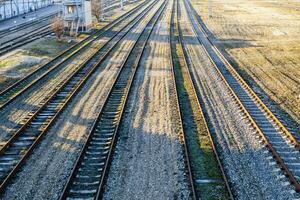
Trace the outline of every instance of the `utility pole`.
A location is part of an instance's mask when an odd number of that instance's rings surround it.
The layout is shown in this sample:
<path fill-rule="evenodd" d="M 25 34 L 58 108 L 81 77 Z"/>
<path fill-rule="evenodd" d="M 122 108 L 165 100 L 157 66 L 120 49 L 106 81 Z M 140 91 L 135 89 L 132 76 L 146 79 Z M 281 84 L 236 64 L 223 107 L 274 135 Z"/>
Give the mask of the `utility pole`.
<path fill-rule="evenodd" d="M 212 2 L 211 1 L 213 0 L 208 0 L 208 12 L 209 18 L 212 18 Z"/>
<path fill-rule="evenodd" d="M 105 21 L 105 15 L 104 10 L 105 6 L 105 2 L 104 2 L 101 0 L 99 0 L 100 12 L 100 19 L 103 21 Z"/>
<path fill-rule="evenodd" d="M 13 9 L 12 4 L 12 0 L 10 0 L 10 10 L 11 18 L 13 15 Z"/>
<path fill-rule="evenodd" d="M 120 2 L 121 6 L 121 10 L 123 10 L 123 0 L 119 0 L 122 2 Z"/>
<path fill-rule="evenodd" d="M 25 4 L 24 0 L 22 1 L 23 9 L 23 14 L 27 13 L 25 11 Z"/>
<path fill-rule="evenodd" d="M 4 20 L 7 16 L 6 15 L 6 2 L 4 0 Z"/>

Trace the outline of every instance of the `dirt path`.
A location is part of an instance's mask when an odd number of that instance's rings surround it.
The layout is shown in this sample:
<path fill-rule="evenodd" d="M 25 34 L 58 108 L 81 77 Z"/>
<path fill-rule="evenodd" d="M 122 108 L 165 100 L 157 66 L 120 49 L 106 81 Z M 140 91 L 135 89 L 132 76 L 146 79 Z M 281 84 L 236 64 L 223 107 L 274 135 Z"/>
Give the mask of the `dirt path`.
<path fill-rule="evenodd" d="M 8 199 L 34 199 L 38 200 L 43 199 L 58 199 L 61 192 L 74 164 L 90 129 L 92 124 L 104 102 L 106 96 L 117 73 L 120 69 L 121 64 L 125 59 L 138 36 L 141 32 L 146 23 L 144 21 L 131 31 L 132 34 L 128 34 L 117 48 L 117 52 L 111 53 L 109 58 L 104 61 L 99 68 L 93 75 L 80 92 L 59 118 L 54 126 L 48 132 L 45 138 L 35 150 L 33 155 L 28 159 L 27 163 L 18 175 L 13 184 L 8 187 L 3 198 Z"/>
<path fill-rule="evenodd" d="M 238 109 L 225 85 L 217 74 L 217 72 L 205 53 L 201 45 L 195 37 L 196 37 L 183 6 L 181 0 L 181 12 L 180 23 L 182 32 L 184 36 L 183 41 L 189 56 L 190 68 L 197 92 L 202 102 L 207 120 L 223 161 L 226 172 L 233 187 L 233 192 L 237 199 L 293 199 L 294 197 L 292 193 L 293 189 L 282 174 L 277 166 L 272 160 L 271 156 L 263 145 L 259 143 L 258 137 L 249 126 L 249 122 L 245 119 Z"/>
<path fill-rule="evenodd" d="M 120 137 L 108 179 L 107 188 L 104 199 L 188 199 L 189 192 L 184 178 L 183 169 L 184 168 L 182 154 L 180 146 L 178 142 L 178 136 L 173 129 L 172 118 L 171 114 L 172 110 L 171 102 L 170 89 L 172 83 L 169 39 L 169 27 L 172 4 L 171 0 L 162 18 L 158 23 L 151 36 L 145 51 L 135 79 L 132 92 L 129 98 L 129 103 L 126 111 L 126 115 L 120 129 Z"/>

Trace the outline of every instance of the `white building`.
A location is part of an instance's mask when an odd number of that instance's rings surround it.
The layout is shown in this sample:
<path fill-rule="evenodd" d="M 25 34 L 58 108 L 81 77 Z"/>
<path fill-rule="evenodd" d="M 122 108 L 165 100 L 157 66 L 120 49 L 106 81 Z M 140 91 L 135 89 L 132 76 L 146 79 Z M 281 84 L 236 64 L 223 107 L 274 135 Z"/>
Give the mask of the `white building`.
<path fill-rule="evenodd" d="M 4 19 L 6 19 L 19 15 L 27 13 L 32 12 L 40 8 L 42 8 L 51 5 L 53 2 L 53 0 L 0 0 L 0 21 Z"/>
<path fill-rule="evenodd" d="M 65 22 L 65 29 L 70 32 L 71 35 L 77 35 L 78 30 L 79 31 L 84 31 L 88 30 L 91 26 L 92 22 L 91 7 L 91 1 L 87 0 L 63 0 L 63 18 Z"/>

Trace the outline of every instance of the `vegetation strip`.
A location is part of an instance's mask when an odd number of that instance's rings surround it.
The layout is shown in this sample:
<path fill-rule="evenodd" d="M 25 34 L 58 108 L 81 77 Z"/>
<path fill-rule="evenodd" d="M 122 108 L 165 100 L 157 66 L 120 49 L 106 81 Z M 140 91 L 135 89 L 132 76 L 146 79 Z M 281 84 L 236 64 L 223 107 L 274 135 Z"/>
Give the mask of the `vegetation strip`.
<path fill-rule="evenodd" d="M 179 102 L 179 96 L 177 88 L 177 86 L 175 78 L 176 75 L 174 71 L 175 65 L 177 66 L 177 60 L 173 59 L 174 54 L 174 50 L 173 46 L 175 41 L 172 40 L 173 30 L 173 26 L 174 18 L 177 17 L 177 10 L 178 1 L 174 0 L 173 1 L 172 12 L 170 24 L 170 45 L 171 49 L 170 53 L 170 57 L 172 64 L 172 78 L 173 82 L 172 87 L 170 87 L 171 94 L 173 93 L 174 95 L 172 99 L 171 97 L 171 103 L 175 104 L 173 112 L 174 112 L 173 117 L 175 122 L 174 122 L 178 136 L 179 136 L 179 140 L 182 146 L 183 154 L 183 156 L 185 160 L 185 164 L 188 181 L 188 183 L 191 189 L 191 196 L 193 200 L 196 200 L 197 198 L 192 170 L 190 157 L 189 152 L 190 154 L 189 149 L 186 141 L 187 137 L 183 125 L 184 120 L 183 119 Z"/>
<path fill-rule="evenodd" d="M 183 124 L 191 165 L 195 186 L 197 198 L 206 199 L 228 199 L 232 195 L 228 193 L 228 188 L 223 179 L 224 178 L 223 171 L 219 169 L 221 163 L 218 163 L 219 160 L 215 157 L 216 152 L 200 106 L 187 67 L 181 43 L 178 27 L 178 5 L 176 1 L 176 11 L 175 16 L 171 25 L 171 43 L 172 57 L 174 65 L 174 69 L 176 85 L 178 89 L 179 104 L 182 114 Z"/>

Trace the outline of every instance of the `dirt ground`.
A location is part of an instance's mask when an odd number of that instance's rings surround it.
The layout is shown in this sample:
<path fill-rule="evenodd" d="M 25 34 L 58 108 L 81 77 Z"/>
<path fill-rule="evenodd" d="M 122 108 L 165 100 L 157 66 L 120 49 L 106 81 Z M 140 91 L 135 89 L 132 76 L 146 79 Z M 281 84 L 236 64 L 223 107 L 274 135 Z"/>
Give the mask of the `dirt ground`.
<path fill-rule="evenodd" d="M 75 43 L 75 41 L 70 42 L 68 38 L 65 38 L 59 41 L 54 37 L 46 37 L 38 40 L 34 42 L 28 44 L 21 48 L 15 50 L 0 57 L 0 91 L 7 87 L 9 85 L 16 81 L 25 76 L 29 73 L 34 70 L 42 64 L 45 63 L 56 56 L 61 52 L 69 47 Z"/>
<path fill-rule="evenodd" d="M 209 17 L 209 7 L 208 0 L 202 0 L 200 1 L 192 0 L 193 5 L 204 22 L 209 32 L 209 36 L 222 51 L 227 53 L 231 61 L 234 65 L 239 67 L 244 77 L 252 79 L 277 103 L 299 123 L 300 121 L 300 19 L 300 2 L 293 0 L 275 0 L 271 1 L 265 0 L 256 1 L 238 0 L 211 0 L 211 17 Z"/>

